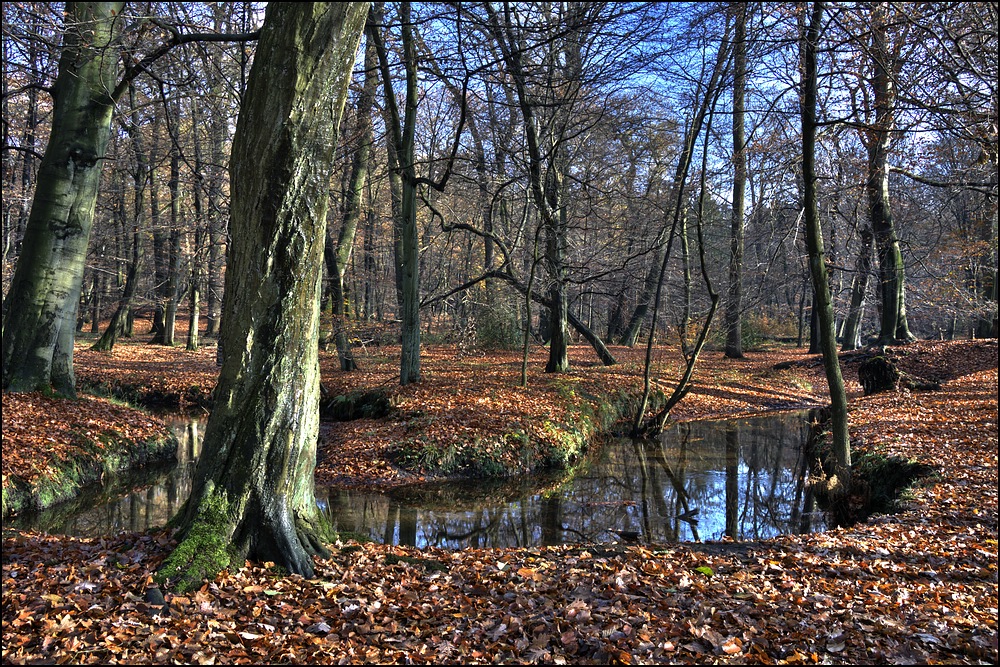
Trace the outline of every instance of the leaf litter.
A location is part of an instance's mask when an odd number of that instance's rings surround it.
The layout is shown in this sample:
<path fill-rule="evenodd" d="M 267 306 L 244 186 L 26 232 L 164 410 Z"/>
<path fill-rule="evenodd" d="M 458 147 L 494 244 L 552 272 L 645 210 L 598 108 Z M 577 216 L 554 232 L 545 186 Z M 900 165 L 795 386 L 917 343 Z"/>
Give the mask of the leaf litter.
<path fill-rule="evenodd" d="M 900 366 L 935 370 L 944 385 L 940 392 L 896 392 L 863 397 L 847 362 L 854 447 L 934 464 L 938 474 L 908 491 L 895 515 L 878 515 L 851 527 L 748 543 L 661 545 L 586 544 L 522 549 L 428 549 L 339 542 L 328 559 L 317 559 L 316 579 L 280 575 L 271 563 L 253 564 L 223 573 L 186 597 L 163 591 L 163 604 L 150 603 L 151 575 L 175 542 L 167 530 L 94 539 L 3 531 L 3 641 L 5 662 L 144 663 L 535 663 L 674 663 L 997 664 L 997 369 L 995 341 L 907 345 Z M 813 391 L 822 391 L 821 369 L 799 352 L 800 367 L 776 374 L 772 363 L 790 355 L 786 352 L 738 365 L 708 358 L 701 384 L 678 419 L 749 413 L 763 396 L 796 394 L 790 387 L 805 378 Z M 742 403 L 735 388 L 745 383 L 749 391 Z"/>

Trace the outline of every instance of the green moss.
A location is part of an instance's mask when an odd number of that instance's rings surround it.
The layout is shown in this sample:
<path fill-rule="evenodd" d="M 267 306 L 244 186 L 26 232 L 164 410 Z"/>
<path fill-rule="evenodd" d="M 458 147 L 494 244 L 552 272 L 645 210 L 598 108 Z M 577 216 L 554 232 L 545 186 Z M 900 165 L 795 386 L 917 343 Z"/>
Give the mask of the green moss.
<path fill-rule="evenodd" d="M 321 401 L 320 408 L 321 418 L 336 421 L 348 421 L 363 418 L 379 418 L 390 414 L 393 408 L 388 393 L 383 389 L 376 389 L 367 391 L 361 390 L 354 391 Z"/>
<path fill-rule="evenodd" d="M 229 514 L 230 505 L 225 493 L 210 486 L 199 507 L 197 515 L 183 540 L 164 561 L 154 576 L 154 580 L 162 585 L 172 580 L 176 592 L 183 593 L 199 587 L 206 578 L 211 578 L 231 565 L 234 554 L 230 551 L 229 534 L 230 521 Z"/>
<path fill-rule="evenodd" d="M 886 456 L 880 453 L 868 452 L 856 458 L 852 465 L 852 484 L 851 493 L 856 499 L 859 515 L 856 519 L 860 519 L 876 513 L 888 513 L 896 511 L 898 501 L 903 494 L 908 493 L 915 483 L 921 480 L 933 477 L 935 469 L 931 466 L 897 456 Z"/>
<path fill-rule="evenodd" d="M 550 381 L 569 413 L 565 421 L 547 420 L 540 424 L 541 437 L 533 437 L 525 427 L 515 422 L 506 432 L 479 437 L 470 442 L 436 441 L 425 435 L 425 430 L 435 419 L 416 410 L 406 415 L 406 431 L 412 435 L 390 449 L 389 457 L 396 465 L 423 474 L 485 478 L 505 478 L 542 470 L 566 470 L 582 459 L 597 434 L 610 431 L 619 420 L 631 416 L 638 407 L 638 396 L 623 390 L 601 395 L 592 394 L 582 387 L 578 378 L 558 377 Z M 662 392 L 654 392 L 649 401 L 649 409 L 659 409 L 665 399 Z"/>
<path fill-rule="evenodd" d="M 368 534 L 354 531 L 337 531 L 337 538 L 343 541 L 347 540 L 359 543 L 372 543 L 374 542 Z M 356 550 L 361 547 L 346 546 L 341 548 L 341 553 L 349 553 L 349 550 Z"/>

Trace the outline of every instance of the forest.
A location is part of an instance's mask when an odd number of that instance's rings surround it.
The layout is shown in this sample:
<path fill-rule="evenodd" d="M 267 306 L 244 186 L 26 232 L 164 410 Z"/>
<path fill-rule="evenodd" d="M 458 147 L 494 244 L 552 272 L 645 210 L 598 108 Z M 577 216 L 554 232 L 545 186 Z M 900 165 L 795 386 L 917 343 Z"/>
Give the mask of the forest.
<path fill-rule="evenodd" d="M 997 269 L 998 82 L 997 3 L 253 2 L 6 2 L 3 11 L 3 662 L 528 662 L 997 663 Z"/>

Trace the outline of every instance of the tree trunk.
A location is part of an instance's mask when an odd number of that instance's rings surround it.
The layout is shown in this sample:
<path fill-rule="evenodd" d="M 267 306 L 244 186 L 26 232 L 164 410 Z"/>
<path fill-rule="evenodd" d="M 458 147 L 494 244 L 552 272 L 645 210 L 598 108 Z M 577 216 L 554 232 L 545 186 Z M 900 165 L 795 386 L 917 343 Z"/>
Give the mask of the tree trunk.
<path fill-rule="evenodd" d="M 58 75 L 53 92 L 54 111 L 49 142 L 39 169 L 36 191 L 12 284 L 3 306 L 3 391 L 55 390 L 65 395 L 76 395 L 73 368 L 74 325 L 101 171 L 110 131 L 118 58 L 106 55 L 114 39 L 123 2 L 99 2 L 67 4 L 66 31 Z"/>
<path fill-rule="evenodd" d="M 368 169 L 373 137 L 372 121 L 371 117 L 377 80 L 378 61 L 374 43 L 370 39 L 365 48 L 365 83 L 357 104 L 357 111 L 359 143 L 354 156 L 347 193 L 343 223 L 339 232 L 336 246 L 328 256 L 327 267 L 332 283 L 331 293 L 333 306 L 333 334 L 342 371 L 352 371 L 357 369 L 345 326 L 348 313 L 344 285 L 344 275 L 351 257 L 356 233 L 361 214 L 361 206 Z M 377 26 L 372 25 L 367 29 L 376 30 Z"/>
<path fill-rule="evenodd" d="M 656 242 L 657 248 L 647 272 L 637 304 L 619 339 L 619 343 L 631 347 L 635 345 L 639 336 L 642 323 L 648 314 L 651 301 L 656 291 L 660 270 L 666 250 L 666 242 L 662 235 Z"/>
<path fill-rule="evenodd" d="M 222 298 L 222 269 L 224 262 L 226 237 L 225 220 L 221 212 L 223 196 L 222 191 L 225 170 L 223 166 L 226 157 L 224 149 L 225 127 L 225 116 L 220 113 L 209 113 L 208 117 L 209 147 L 209 164 L 205 170 L 206 182 L 206 203 L 208 223 L 208 232 L 207 236 L 208 250 L 206 290 L 206 336 L 218 336 L 220 327 L 220 314 Z M 216 50 L 211 68 L 207 62 L 206 67 L 210 69 L 210 87 L 214 97 L 221 98 L 223 94 L 224 82 L 215 70 L 222 71 L 222 50 Z M 221 19 L 217 22 L 221 27 Z"/>
<path fill-rule="evenodd" d="M 546 247 L 545 263 L 548 268 L 551 285 L 549 292 L 549 356 L 545 369 L 545 373 L 557 373 L 564 372 L 569 369 L 568 350 L 568 298 L 565 281 L 565 251 L 566 207 L 560 205 L 560 192 L 563 186 L 556 167 L 550 167 L 551 182 L 546 193 L 550 198 L 550 215 L 543 216 L 547 238 Z"/>
<path fill-rule="evenodd" d="M 741 319 L 742 312 L 742 269 L 744 249 L 744 231 L 746 171 L 746 145 L 744 133 L 744 101 L 746 82 L 746 17 L 749 5 L 741 2 L 733 6 L 735 13 L 733 113 L 733 160 L 734 166 L 733 197 L 730 248 L 729 281 L 725 315 L 726 339 L 725 356 L 731 358 L 743 358 Z"/>
<path fill-rule="evenodd" d="M 141 264 L 140 243 L 140 228 L 137 223 L 133 231 L 132 257 L 125 280 L 124 291 L 117 308 L 104 332 L 97 342 L 91 347 L 95 350 L 111 352 L 118 338 L 126 333 L 131 304 L 135 291 Z M 141 210 L 141 197 L 137 199 L 136 209 Z M 141 194 L 141 190 L 136 191 Z"/>
<path fill-rule="evenodd" d="M 822 354 L 821 330 L 821 326 L 819 318 L 819 304 L 814 288 L 812 297 L 810 315 L 810 341 L 808 351 L 809 354 Z"/>
<path fill-rule="evenodd" d="M 399 7 L 401 25 L 403 58 L 406 74 L 406 91 L 403 117 L 399 113 L 392 85 L 387 53 L 378 26 L 381 22 L 377 17 L 380 7 L 374 7 L 371 30 L 366 34 L 375 42 L 382 76 L 389 137 L 390 186 L 393 178 L 397 179 L 399 203 L 398 210 L 394 210 L 395 228 L 398 233 L 396 241 L 396 273 L 401 336 L 400 385 L 420 381 L 419 274 L 419 241 L 416 220 L 416 180 L 414 146 L 418 97 L 416 52 L 410 15 L 411 3 L 403 2 Z"/>
<path fill-rule="evenodd" d="M 851 289 L 851 299 L 849 311 L 844 327 L 842 350 L 847 351 L 861 348 L 861 324 L 863 320 L 864 307 L 868 281 L 872 268 L 872 243 L 873 235 L 870 225 L 865 225 L 861 231 L 861 245 L 856 263 L 856 268 Z"/>
<path fill-rule="evenodd" d="M 814 2 L 808 24 L 802 31 L 800 46 L 803 72 L 802 76 L 801 113 L 803 152 L 803 205 L 809 261 L 814 290 L 814 308 L 818 313 L 819 329 L 823 360 L 831 398 L 833 450 L 836 461 L 836 474 L 840 486 L 832 488 L 835 494 L 845 494 L 850 487 L 851 461 L 846 392 L 836 347 L 834 314 L 824 254 L 822 229 L 818 213 L 815 168 L 815 150 L 817 91 L 817 63 L 816 52 L 824 11 L 822 2 Z"/>
<path fill-rule="evenodd" d="M 376 310 L 379 314 L 377 319 L 381 320 L 381 306 L 377 305 L 378 297 L 376 290 L 377 270 L 374 241 L 376 216 L 374 209 L 370 207 L 366 219 L 363 248 L 364 252 L 363 262 L 364 284 L 364 294 L 363 313 L 365 318 L 369 320 L 375 318 Z M 369 187 L 369 201 L 371 201 L 371 196 Z"/>
<path fill-rule="evenodd" d="M 897 59 L 890 54 L 887 41 L 886 3 L 876 3 L 872 15 L 872 42 L 870 60 L 874 71 L 872 84 L 875 110 L 875 121 L 868 144 L 868 170 L 866 186 L 870 219 L 878 255 L 882 306 L 881 315 L 881 328 L 878 340 L 880 345 L 911 341 L 915 339 L 908 327 L 905 304 L 905 273 L 902 255 L 891 213 L 888 174 L 888 152 L 895 124 L 896 108 L 896 93 L 893 75 Z"/>
<path fill-rule="evenodd" d="M 150 150 L 150 227 L 152 231 L 152 244 L 155 306 L 151 331 L 152 337 L 150 344 L 163 344 L 165 333 L 165 305 L 164 296 L 169 274 L 168 240 L 161 222 L 159 190 L 159 179 L 157 175 L 157 165 L 159 161 L 159 115 L 154 109 L 154 117 L 152 123 L 152 142 Z"/>
<path fill-rule="evenodd" d="M 679 319 L 678 332 L 682 354 L 685 358 L 689 358 L 688 328 L 691 320 L 692 300 L 692 278 L 690 258 L 690 246 L 687 228 L 687 208 L 685 205 L 680 214 L 678 228 L 678 236 L 681 248 L 682 282 L 682 298 L 681 311 Z"/>
<path fill-rule="evenodd" d="M 181 542 L 159 569 L 158 580 L 175 580 L 179 590 L 187 590 L 231 564 L 239 567 L 245 558 L 278 563 L 292 573 L 313 576 L 312 554 L 327 552 L 322 542 L 332 535 L 314 500 L 314 476 L 319 410 L 319 304 L 330 173 L 341 114 L 367 8 L 365 3 L 271 3 L 268 7 L 235 136 L 232 157 L 232 239 L 222 320 L 224 360 L 191 495 L 179 517 Z"/>
<path fill-rule="evenodd" d="M 99 270 L 95 270 L 93 279 L 91 299 L 91 333 L 95 334 L 99 332 L 99 327 L 102 310 L 102 293 L 104 289 L 103 275 Z"/>
<path fill-rule="evenodd" d="M 180 172 L 179 168 L 180 156 L 175 142 L 172 142 L 170 176 L 168 183 L 170 194 L 170 228 L 168 252 L 167 280 L 164 290 L 165 304 L 163 337 L 162 344 L 170 346 L 175 345 L 176 321 L 177 308 L 180 295 L 180 256 L 181 250 L 180 191 L 179 186 Z M 173 128 L 177 126 L 176 118 L 173 124 Z"/>
<path fill-rule="evenodd" d="M 212 223 L 206 220 L 202 198 L 202 186 L 204 175 L 199 136 L 196 132 L 193 140 L 194 158 L 195 183 L 193 189 L 194 219 L 194 239 L 190 262 L 189 308 L 188 335 L 186 343 L 186 351 L 197 351 L 199 347 L 199 333 L 200 305 L 204 255 L 202 246 L 205 233 Z M 199 124 L 199 109 L 197 100 L 192 98 L 192 123 L 196 128 Z"/>

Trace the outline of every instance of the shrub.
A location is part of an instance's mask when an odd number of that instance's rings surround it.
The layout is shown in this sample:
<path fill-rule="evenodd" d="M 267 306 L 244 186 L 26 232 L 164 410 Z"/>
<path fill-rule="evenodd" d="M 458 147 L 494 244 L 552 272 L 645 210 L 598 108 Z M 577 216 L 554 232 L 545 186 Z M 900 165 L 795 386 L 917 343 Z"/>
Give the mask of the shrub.
<path fill-rule="evenodd" d="M 493 302 L 480 306 L 474 318 L 470 318 L 470 322 L 474 328 L 474 339 L 477 347 L 488 349 L 504 349 L 511 350 L 520 349 L 523 342 L 519 304 L 510 299 L 498 298 Z"/>

